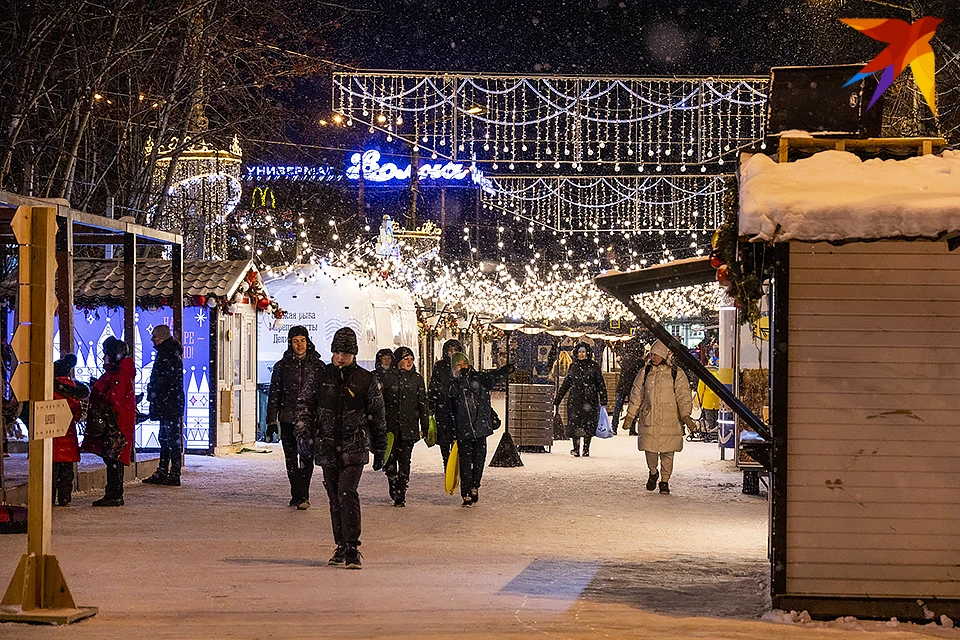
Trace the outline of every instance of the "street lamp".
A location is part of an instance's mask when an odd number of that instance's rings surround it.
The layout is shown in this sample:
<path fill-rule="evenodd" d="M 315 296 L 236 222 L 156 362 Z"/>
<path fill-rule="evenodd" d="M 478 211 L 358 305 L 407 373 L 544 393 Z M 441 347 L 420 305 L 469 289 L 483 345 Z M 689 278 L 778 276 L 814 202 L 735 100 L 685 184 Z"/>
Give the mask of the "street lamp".
<path fill-rule="evenodd" d="M 490 463 L 490 467 L 519 467 L 523 464 L 516 446 L 509 431 L 510 393 L 509 373 L 506 380 L 505 410 L 504 423 L 504 433 Z M 525 326 L 523 321 L 515 318 L 504 317 L 491 322 L 491 325 L 503 331 L 506 339 L 506 365 L 510 366 L 510 338 L 512 332 Z"/>

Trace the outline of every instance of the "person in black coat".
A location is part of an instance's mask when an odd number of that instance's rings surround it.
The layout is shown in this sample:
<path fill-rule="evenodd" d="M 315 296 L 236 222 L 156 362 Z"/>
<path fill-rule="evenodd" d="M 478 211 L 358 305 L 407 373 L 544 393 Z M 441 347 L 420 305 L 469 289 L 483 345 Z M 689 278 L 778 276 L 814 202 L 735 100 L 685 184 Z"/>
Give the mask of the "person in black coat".
<path fill-rule="evenodd" d="M 283 356 L 273 367 L 268 395 L 266 418 L 269 433 L 279 430 L 291 495 L 289 505 L 304 511 L 310 507 L 309 497 L 314 465 L 312 452 L 303 453 L 304 446 L 297 440 L 296 427 L 298 403 L 319 384 L 324 364 L 310 338 L 306 327 L 298 325 L 290 328 L 288 332 L 287 348 Z"/>
<path fill-rule="evenodd" d="M 575 350 L 575 358 L 563 383 L 560 388 L 553 403 L 557 409 L 568 390 L 570 395 L 567 402 L 568 432 L 573 442 L 572 456 L 580 457 L 580 439 L 583 438 L 583 457 L 589 457 L 589 447 L 598 425 L 601 405 L 607 405 L 607 391 L 599 364 L 593 360 L 591 347 L 586 343 L 579 343 Z"/>
<path fill-rule="evenodd" d="M 378 379 L 382 385 L 383 379 L 383 374 L 393 368 L 395 364 L 394 359 L 394 352 L 390 349 L 385 348 L 377 351 L 375 358 L 375 365 L 374 372 Z"/>
<path fill-rule="evenodd" d="M 436 419 L 437 427 L 437 443 L 439 444 L 445 470 L 454 438 L 453 416 L 447 411 L 447 396 L 453 378 L 452 374 L 451 361 L 453 354 L 463 352 L 463 347 L 459 340 L 452 339 L 445 342 L 443 346 L 443 358 L 435 363 L 430 380 L 428 396 L 429 407 Z"/>
<path fill-rule="evenodd" d="M 147 389 L 147 399 L 150 403 L 149 419 L 159 421 L 158 441 L 160 446 L 159 465 L 154 474 L 143 480 L 144 483 L 179 487 L 183 454 L 183 417 L 185 405 L 185 392 L 184 388 L 182 346 L 171 334 L 169 326 L 161 324 L 153 328 L 152 339 L 156 352 Z"/>
<path fill-rule="evenodd" d="M 448 414 L 453 417 L 453 426 L 458 448 L 461 496 L 463 500 L 462 507 L 468 507 L 479 501 L 478 490 L 482 479 L 487 449 L 486 439 L 495 429 L 492 411 L 490 393 L 498 378 L 508 376 L 515 368 L 511 363 L 492 372 L 479 372 L 472 368 L 468 359 L 463 353 L 456 353 L 451 358 L 453 379 L 449 387 L 446 402 Z"/>
<path fill-rule="evenodd" d="M 626 343 L 621 367 L 619 380 L 616 391 L 615 405 L 612 420 L 612 429 L 615 434 L 619 426 L 620 416 L 629 400 L 630 393 L 636 378 L 646 363 L 643 341 L 638 335 Z M 637 435 L 635 423 L 623 426 L 629 428 L 629 435 Z"/>
<path fill-rule="evenodd" d="M 402 345 L 396 350 L 393 360 L 397 367 L 386 370 L 381 379 L 385 408 L 387 431 L 393 434 L 394 438 L 390 456 L 385 465 L 390 495 L 396 507 L 404 507 L 406 491 L 409 483 L 411 458 L 414 446 L 427 433 L 429 426 L 429 414 L 424 378 L 415 370 L 413 350 Z"/>
<path fill-rule="evenodd" d="M 381 387 L 375 375 L 357 365 L 358 342 L 355 332 L 346 326 L 336 332 L 331 345 L 332 363 L 325 368 L 320 383 L 307 390 L 297 410 L 297 429 L 300 440 L 314 453 L 316 463 L 321 466 L 329 502 L 332 528 L 337 548 L 328 563 L 360 570 L 360 553 L 361 514 L 358 487 L 364 466 L 370 459 L 369 452 L 374 451 L 373 467 L 376 472 L 383 468 L 387 432 Z"/>

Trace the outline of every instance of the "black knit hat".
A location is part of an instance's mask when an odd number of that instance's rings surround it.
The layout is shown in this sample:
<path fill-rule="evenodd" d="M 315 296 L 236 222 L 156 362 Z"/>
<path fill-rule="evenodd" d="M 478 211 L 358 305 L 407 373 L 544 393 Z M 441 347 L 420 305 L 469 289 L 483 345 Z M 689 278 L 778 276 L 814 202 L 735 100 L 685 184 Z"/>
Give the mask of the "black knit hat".
<path fill-rule="evenodd" d="M 394 360 L 397 364 L 405 357 L 410 356 L 415 358 L 414 352 L 409 347 L 403 346 L 398 347 L 394 353 Z"/>
<path fill-rule="evenodd" d="M 77 361 L 78 361 L 76 355 L 71 353 L 66 355 L 62 358 L 54 362 L 53 366 L 55 378 L 69 375 L 70 370 L 76 367 Z"/>
<path fill-rule="evenodd" d="M 357 337 L 353 329 L 346 327 L 341 327 L 334 335 L 331 345 L 331 352 L 335 353 L 339 352 L 357 355 L 359 351 Z"/>
<path fill-rule="evenodd" d="M 305 326 L 300 325 L 296 325 L 291 327 L 288 332 L 288 344 L 291 343 L 293 338 L 297 336 L 301 336 L 305 337 L 309 342 L 309 333 Z"/>

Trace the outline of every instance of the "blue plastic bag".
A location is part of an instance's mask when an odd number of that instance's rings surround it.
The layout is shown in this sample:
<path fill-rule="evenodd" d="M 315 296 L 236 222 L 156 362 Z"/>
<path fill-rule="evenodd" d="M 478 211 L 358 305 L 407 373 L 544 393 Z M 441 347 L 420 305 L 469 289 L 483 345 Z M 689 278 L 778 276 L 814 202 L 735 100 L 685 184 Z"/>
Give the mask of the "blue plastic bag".
<path fill-rule="evenodd" d="M 596 431 L 596 437 L 603 439 L 613 438 L 614 434 L 612 428 L 610 419 L 605 406 L 601 406 L 599 421 Z"/>

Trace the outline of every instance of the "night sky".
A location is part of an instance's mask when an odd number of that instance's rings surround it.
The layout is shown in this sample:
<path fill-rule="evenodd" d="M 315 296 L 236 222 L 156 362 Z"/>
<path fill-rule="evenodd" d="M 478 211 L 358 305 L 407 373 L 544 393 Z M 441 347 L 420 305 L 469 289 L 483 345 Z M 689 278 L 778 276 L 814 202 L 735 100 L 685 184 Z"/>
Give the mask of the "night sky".
<path fill-rule="evenodd" d="M 536 2 L 517 0 L 398 0 L 366 4 L 364 12 L 354 13 L 330 39 L 335 60 L 366 68 L 536 73 L 641 75 L 766 74 L 771 66 L 857 62 L 873 56 L 875 46 L 838 21 L 837 17 L 907 17 L 907 13 L 857 0 L 842 1 L 722 0 L 695 2 L 688 0 L 589 0 L 584 2 L 551 0 Z"/>

